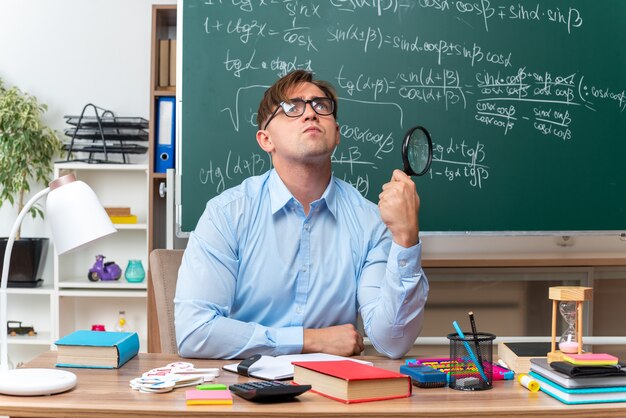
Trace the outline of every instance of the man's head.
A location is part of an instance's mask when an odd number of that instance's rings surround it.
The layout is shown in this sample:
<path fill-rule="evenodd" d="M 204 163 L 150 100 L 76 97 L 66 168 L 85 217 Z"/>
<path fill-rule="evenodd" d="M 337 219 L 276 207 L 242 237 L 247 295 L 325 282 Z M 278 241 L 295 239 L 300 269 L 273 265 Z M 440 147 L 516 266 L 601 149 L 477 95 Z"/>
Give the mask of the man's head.
<path fill-rule="evenodd" d="M 334 105 L 334 109 L 332 113 L 336 121 L 337 118 L 337 97 L 334 89 L 330 83 L 322 80 L 314 80 L 312 73 L 304 70 L 295 70 L 280 79 L 269 88 L 265 93 L 260 103 L 257 114 L 257 123 L 258 129 L 265 129 L 267 123 L 270 118 L 276 111 L 278 106 L 289 99 L 289 93 L 293 91 L 296 86 L 303 83 L 311 83 L 315 85 L 324 93 L 325 97 L 332 99 Z"/>
<path fill-rule="evenodd" d="M 259 124 L 256 139 L 262 150 L 271 154 L 274 167 L 278 170 L 291 170 L 297 166 L 317 166 L 316 170 L 330 171 L 330 160 L 332 153 L 340 141 L 339 127 L 336 121 L 336 95 L 333 88 L 329 83 L 313 79 L 312 73 L 298 70 L 283 77 L 267 90 L 260 105 L 257 120 Z"/>

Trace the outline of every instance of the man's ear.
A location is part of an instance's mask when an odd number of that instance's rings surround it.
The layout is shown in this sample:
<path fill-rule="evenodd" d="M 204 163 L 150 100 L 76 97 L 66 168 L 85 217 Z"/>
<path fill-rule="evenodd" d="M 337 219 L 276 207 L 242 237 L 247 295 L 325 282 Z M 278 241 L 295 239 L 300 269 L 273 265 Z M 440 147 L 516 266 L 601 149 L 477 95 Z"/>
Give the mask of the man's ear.
<path fill-rule="evenodd" d="M 340 128 L 339 124 L 336 124 L 336 145 L 339 145 L 340 141 Z"/>
<path fill-rule="evenodd" d="M 261 149 L 268 153 L 270 153 L 274 150 L 274 146 L 267 130 L 258 130 L 256 136 L 257 141 Z"/>

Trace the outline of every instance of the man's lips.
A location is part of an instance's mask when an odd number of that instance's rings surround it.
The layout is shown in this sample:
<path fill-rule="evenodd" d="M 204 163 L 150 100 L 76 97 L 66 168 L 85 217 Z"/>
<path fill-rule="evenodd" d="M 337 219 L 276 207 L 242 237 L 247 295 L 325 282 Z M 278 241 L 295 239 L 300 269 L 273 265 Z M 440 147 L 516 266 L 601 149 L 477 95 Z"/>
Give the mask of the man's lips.
<path fill-rule="evenodd" d="M 303 131 L 304 132 L 321 132 L 321 129 L 319 127 L 311 125 L 311 126 L 306 127 Z"/>

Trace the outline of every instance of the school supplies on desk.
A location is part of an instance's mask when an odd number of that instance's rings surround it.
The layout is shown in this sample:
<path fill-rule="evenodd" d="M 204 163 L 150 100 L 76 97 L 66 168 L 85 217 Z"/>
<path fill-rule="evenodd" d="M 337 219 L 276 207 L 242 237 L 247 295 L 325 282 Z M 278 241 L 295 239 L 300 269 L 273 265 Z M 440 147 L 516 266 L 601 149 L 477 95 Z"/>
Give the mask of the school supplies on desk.
<path fill-rule="evenodd" d="M 186 403 L 188 405 L 233 405 L 232 393 L 228 390 L 197 390 L 194 389 L 185 391 Z"/>
<path fill-rule="evenodd" d="M 276 356 L 261 356 L 261 358 L 249 366 L 248 370 L 249 376 L 265 380 L 283 380 L 292 378 L 294 371 L 293 362 L 300 361 L 333 361 L 348 360 L 369 365 L 373 364 L 367 361 L 323 353 L 310 353 L 306 354 L 299 354 Z M 231 372 L 238 373 L 238 369 L 239 363 L 223 365 L 223 369 Z"/>
<path fill-rule="evenodd" d="M 618 362 L 618 358 L 614 356 L 608 354 L 602 353 L 585 353 L 581 354 L 563 354 L 563 360 L 575 365 L 586 366 L 601 366 L 616 365 Z"/>
<path fill-rule="evenodd" d="M 427 366 L 447 374 L 454 374 L 460 377 L 467 377 L 477 375 L 478 371 L 473 362 L 469 358 L 465 359 L 460 359 L 453 361 L 449 358 L 425 358 L 423 359 L 410 359 L 406 360 L 406 366 L 410 367 L 423 366 Z M 507 369 L 495 363 L 489 364 L 483 361 L 483 368 L 486 370 L 492 369 L 493 380 L 513 380 L 515 373 L 511 370 Z"/>
<path fill-rule="evenodd" d="M 54 342 L 58 346 L 56 367 L 99 368 L 119 368 L 136 355 L 139 350 L 139 339 L 137 333 L 131 332 L 114 332 L 83 330 L 78 330 L 63 337 Z"/>
<path fill-rule="evenodd" d="M 527 373 L 530 369 L 530 364 L 531 358 L 546 358 L 551 349 L 551 342 L 500 342 L 498 345 L 498 355 L 515 373 Z"/>
<path fill-rule="evenodd" d="M 618 402 L 626 402 L 626 386 L 619 386 L 573 389 L 565 388 L 546 378 L 531 371 L 529 375 L 538 380 L 540 385 L 540 390 L 566 404 L 584 404 L 595 403 Z"/>
<path fill-rule="evenodd" d="M 488 378 L 483 370 L 482 361 L 483 360 L 479 361 L 476 355 L 472 349 L 467 341 L 465 341 L 466 337 L 456 321 L 453 321 L 453 325 L 464 346 L 466 351 L 471 358 L 475 365 L 480 375 L 484 381 L 488 384 L 490 383 Z"/>
<path fill-rule="evenodd" d="M 200 386 L 205 382 L 211 381 L 219 376 L 219 368 L 195 368 L 192 363 L 184 362 L 174 362 L 164 366 L 152 369 L 146 372 L 141 376 L 130 380 L 130 387 L 134 390 L 146 393 L 163 393 L 168 392 L 180 387 L 184 387 L 196 385 L 196 389 L 201 390 Z M 225 389 L 225 386 L 209 385 L 216 389 L 221 390 Z"/>
<path fill-rule="evenodd" d="M 328 361 L 294 362 L 294 383 L 301 385 L 312 385 L 311 391 L 338 401 L 348 403 L 363 402 L 407 397 L 411 396 L 412 390 L 411 377 L 396 372 L 347 360 L 342 361 Z"/>
<path fill-rule="evenodd" d="M 405 365 L 400 366 L 400 373 L 405 374 L 411 377 L 414 386 L 422 388 L 431 388 L 442 387 L 446 385 L 448 381 L 448 377 L 447 373 L 429 366 L 423 365 Z"/>
<path fill-rule="evenodd" d="M 579 369 L 582 367 L 570 365 L 568 369 L 558 370 L 554 366 L 560 362 L 554 362 L 549 364 L 546 358 L 536 358 L 531 360 L 531 371 L 544 377 L 552 381 L 565 388 L 585 388 L 615 386 L 626 386 L 626 372 L 621 370 L 616 366 L 601 366 L 605 370 L 600 374 L 572 373 L 572 369 Z M 562 362 L 563 367 L 567 364 Z M 571 372 L 566 374 L 565 370 Z"/>
<path fill-rule="evenodd" d="M 518 379 L 517 379 L 521 386 L 525 387 L 526 388 L 530 391 L 532 392 L 536 392 L 540 390 L 540 383 L 530 375 L 523 373 L 518 375 Z"/>

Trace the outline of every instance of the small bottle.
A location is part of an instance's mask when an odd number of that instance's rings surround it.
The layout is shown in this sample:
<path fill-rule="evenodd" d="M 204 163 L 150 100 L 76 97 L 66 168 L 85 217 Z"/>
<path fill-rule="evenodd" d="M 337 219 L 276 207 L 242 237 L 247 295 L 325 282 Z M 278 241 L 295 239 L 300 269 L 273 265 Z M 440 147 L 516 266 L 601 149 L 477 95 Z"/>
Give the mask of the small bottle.
<path fill-rule="evenodd" d="M 127 330 L 127 323 L 125 317 L 125 311 L 121 310 L 123 311 L 119 311 L 118 320 L 115 327 L 116 331 L 121 332 L 126 332 Z"/>

